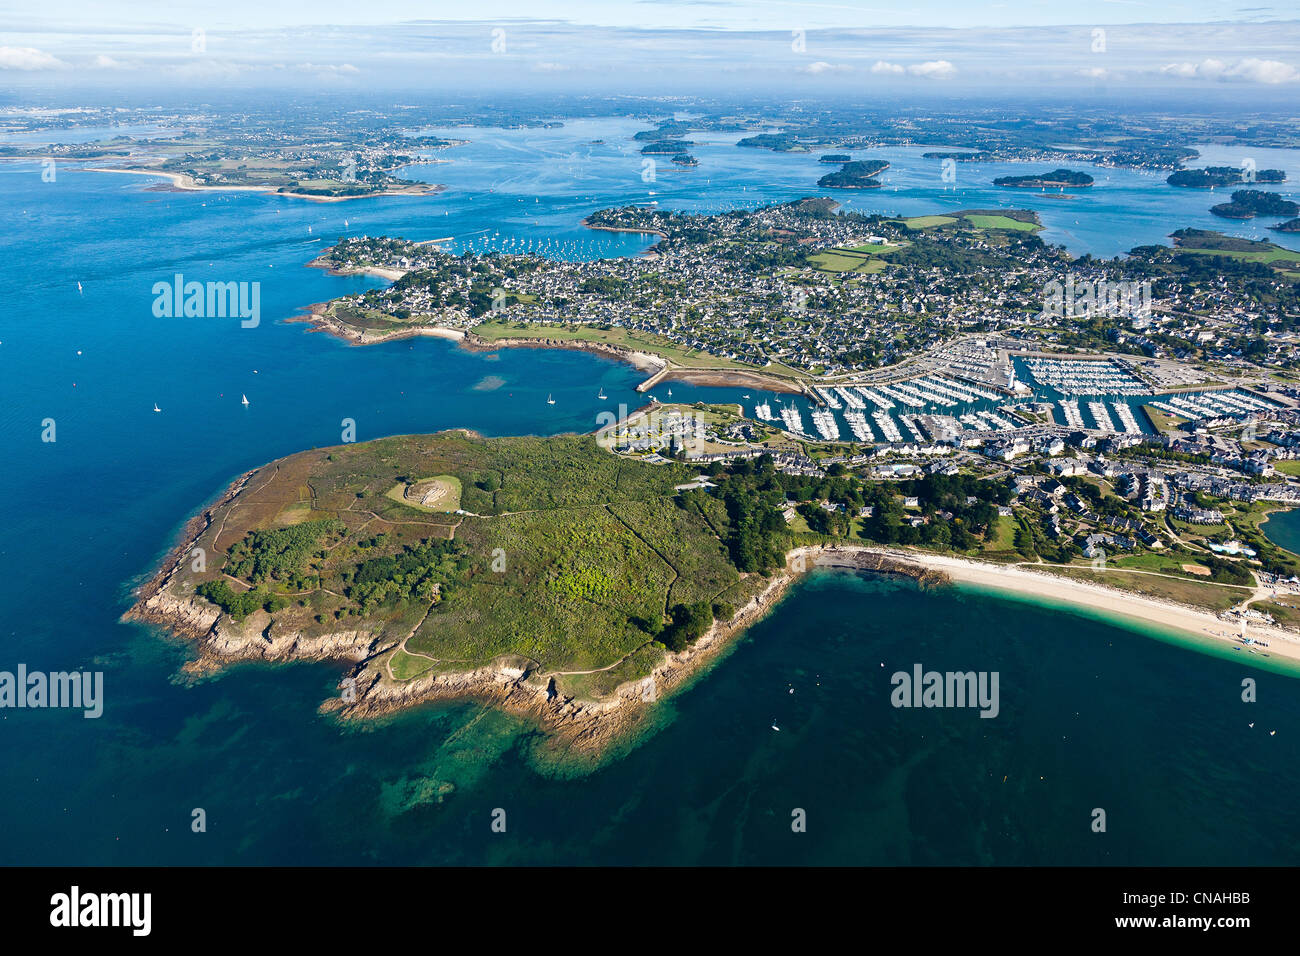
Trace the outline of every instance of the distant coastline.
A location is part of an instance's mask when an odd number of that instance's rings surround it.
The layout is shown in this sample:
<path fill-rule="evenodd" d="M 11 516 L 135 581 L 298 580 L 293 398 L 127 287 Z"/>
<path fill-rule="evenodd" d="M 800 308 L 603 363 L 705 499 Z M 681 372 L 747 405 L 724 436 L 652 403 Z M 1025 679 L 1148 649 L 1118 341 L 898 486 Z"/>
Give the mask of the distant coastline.
<path fill-rule="evenodd" d="M 352 196 L 328 196 L 282 190 L 269 186 L 209 185 L 199 184 L 188 174 L 144 168 L 108 167 L 84 167 L 85 171 L 94 172 L 155 176 L 170 180 L 175 190 L 182 192 L 249 192 L 303 199 L 318 202 L 338 202 L 383 196 L 428 195 L 443 191 L 445 186 L 438 184 L 422 184 L 388 189 Z"/>
<path fill-rule="evenodd" d="M 787 394 L 803 394 L 796 383 L 764 374 L 759 370 L 700 368 L 689 368 L 677 365 L 666 357 L 648 349 L 639 349 L 608 343 L 587 340 L 524 336 L 487 339 L 465 330 L 436 325 L 416 325 L 380 332 L 361 330 L 328 315 L 329 302 L 310 304 L 306 312 L 285 321 L 311 324 L 313 331 L 326 333 L 355 346 L 361 346 L 418 337 L 433 337 L 451 339 L 470 351 L 493 351 L 503 348 L 543 348 L 594 352 L 624 361 L 641 371 L 657 375 L 659 380 L 679 381 L 708 386 L 752 388 Z M 371 275 L 394 280 L 404 274 L 367 266 L 341 270 L 314 260 L 309 266 L 326 269 L 334 275 Z"/>

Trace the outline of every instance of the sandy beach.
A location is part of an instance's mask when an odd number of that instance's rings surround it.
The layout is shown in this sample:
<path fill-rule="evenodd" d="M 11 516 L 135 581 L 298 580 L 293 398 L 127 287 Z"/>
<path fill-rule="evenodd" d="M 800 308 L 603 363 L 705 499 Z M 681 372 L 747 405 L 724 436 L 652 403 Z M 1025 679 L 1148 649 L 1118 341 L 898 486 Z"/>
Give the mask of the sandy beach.
<path fill-rule="evenodd" d="M 827 566 L 853 566 L 853 554 L 877 555 L 942 573 L 951 581 L 1009 593 L 1035 600 L 1071 605 L 1208 640 L 1226 647 L 1241 646 L 1242 625 L 1221 619 L 1209 611 L 1131 593 L 1113 587 L 1070 579 L 1020 566 L 1006 566 L 973 561 L 950 556 L 903 550 L 847 546 L 818 552 L 817 563 Z M 1300 634 L 1281 628 L 1250 623 L 1245 633 L 1252 638 L 1268 642 L 1267 654 L 1300 664 Z M 837 558 L 847 559 L 842 565 Z"/>

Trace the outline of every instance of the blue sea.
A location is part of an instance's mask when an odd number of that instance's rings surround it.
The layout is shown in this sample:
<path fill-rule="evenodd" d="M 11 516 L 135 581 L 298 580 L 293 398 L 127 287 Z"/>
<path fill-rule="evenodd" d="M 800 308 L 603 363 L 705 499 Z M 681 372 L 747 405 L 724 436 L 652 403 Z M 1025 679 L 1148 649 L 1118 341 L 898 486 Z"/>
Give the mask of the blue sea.
<path fill-rule="evenodd" d="M 697 169 L 660 164 L 647 183 L 629 119 L 576 121 L 560 129 L 442 131 L 470 144 L 434 154 L 410 174 L 449 187 L 437 195 L 321 204 L 260 194 L 157 192 L 155 179 L 60 166 L 52 183 L 35 163 L 0 163 L 4 311 L 0 315 L 0 670 L 103 670 L 105 714 L 95 721 L 68 710 L 0 710 L 0 818 L 8 823 L 0 863 L 282 863 L 1278 863 L 1300 861 L 1300 814 L 1291 798 L 1300 782 L 1300 685 L 1290 676 L 1189 649 L 1113 622 L 958 588 L 921 592 L 912 583 L 840 573 L 813 574 L 691 689 L 661 706 L 656 727 L 625 755 L 577 779 L 544 761 L 532 728 L 477 705 L 426 707 L 375 725 L 341 727 L 315 710 L 334 689 L 339 669 L 324 665 L 242 666 L 192 687 L 175 680 L 187 647 L 118 618 L 187 518 L 244 470 L 297 450 L 339 442 L 343 418 L 355 419 L 358 439 L 465 426 L 492 435 L 592 430 L 601 410 L 640 403 L 635 369 L 593 354 L 535 349 L 472 354 L 436 338 L 354 348 L 292 321 L 309 304 L 379 284 L 304 267 L 337 235 L 455 236 L 453 247 L 522 249 L 575 259 L 635 255 L 647 238 L 584 230 L 582 216 L 602 206 L 652 200 L 667 208 L 716 212 L 816 194 L 817 157 L 736 149 L 733 136 L 696 136 Z M 1073 252 L 1112 256 L 1182 225 L 1258 231 L 1209 217 L 1210 196 L 1131 171 L 1098 170 L 1098 187 L 1072 201 L 978 185 L 1016 165 L 960 166 L 955 188 L 916 150 L 880 150 L 893 163 L 883 191 L 853 195 L 851 209 L 911 214 L 958 208 L 1029 205 Z M 1002 712 L 990 721 L 973 711 L 893 709 L 888 675 L 912 668 L 1000 671 Z M 233 320 L 154 318 L 152 285 L 180 273 L 187 279 L 260 282 L 262 322 L 254 329 Z M 739 400 L 738 390 L 673 384 L 674 400 Z M 1258 163 L 1300 173 L 1300 156 L 1293 152 Z M 1259 703 L 1240 701 L 1243 676 L 1259 681 Z M 1107 833 L 1090 831 L 1093 809 L 1107 810 Z M 505 835 L 489 829 L 494 808 L 509 816 Z M 191 832 L 193 809 L 206 811 L 207 832 Z M 794 810 L 806 812 L 807 833 L 791 832 Z"/>

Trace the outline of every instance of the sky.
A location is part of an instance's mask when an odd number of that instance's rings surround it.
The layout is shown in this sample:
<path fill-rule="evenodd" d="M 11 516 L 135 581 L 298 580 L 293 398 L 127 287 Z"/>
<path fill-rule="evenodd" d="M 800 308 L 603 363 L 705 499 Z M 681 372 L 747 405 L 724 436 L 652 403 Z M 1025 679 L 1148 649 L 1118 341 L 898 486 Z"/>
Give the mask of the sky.
<path fill-rule="evenodd" d="M 555 91 L 674 92 L 705 88 L 867 93 L 917 89 L 969 92 L 1034 88 L 1212 90 L 1227 96 L 1293 94 L 1300 85 L 1300 0 L 1289 7 L 1252 0 L 1076 0 L 1067 4 L 1054 0 L 915 0 L 905 3 L 799 0 L 477 0 L 473 3 L 397 0 L 225 0 L 221 3 L 141 0 L 63 0 L 39 4 L 0 0 L 0 87 L 221 87 L 292 86 L 379 90 L 461 85 Z"/>
<path fill-rule="evenodd" d="M 780 30 L 886 26 L 932 26 L 944 28 L 1046 26 L 1289 20 L 1300 16 L 1297 6 L 1253 0 L 1002 0 L 998 3 L 966 0 L 922 0 L 906 3 L 868 0 L 576 0 L 477 0 L 473 4 L 403 0 L 250 0 L 149 2 L 145 0 L 80 0 L 14 8 L 0 20 L 23 27 L 43 24 L 65 30 L 99 26 L 155 28 L 164 25 L 238 29 L 330 24 L 345 25 L 381 25 L 421 20 L 476 21 L 542 18 L 584 25 L 649 29 Z"/>

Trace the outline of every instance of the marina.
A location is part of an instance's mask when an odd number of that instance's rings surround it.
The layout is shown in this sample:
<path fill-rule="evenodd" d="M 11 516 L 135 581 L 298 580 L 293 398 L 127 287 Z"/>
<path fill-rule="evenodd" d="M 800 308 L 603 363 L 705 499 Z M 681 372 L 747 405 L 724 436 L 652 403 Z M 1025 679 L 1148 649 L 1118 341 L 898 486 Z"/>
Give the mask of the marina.
<path fill-rule="evenodd" d="M 1064 395 L 1150 395 L 1150 389 L 1137 378 L 1108 359 L 1089 360 L 1069 359 L 1046 359 L 1029 357 L 1022 360 L 1035 381 Z"/>

